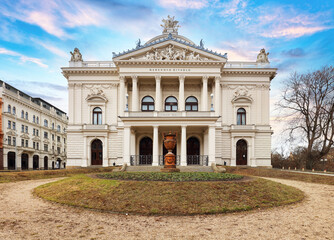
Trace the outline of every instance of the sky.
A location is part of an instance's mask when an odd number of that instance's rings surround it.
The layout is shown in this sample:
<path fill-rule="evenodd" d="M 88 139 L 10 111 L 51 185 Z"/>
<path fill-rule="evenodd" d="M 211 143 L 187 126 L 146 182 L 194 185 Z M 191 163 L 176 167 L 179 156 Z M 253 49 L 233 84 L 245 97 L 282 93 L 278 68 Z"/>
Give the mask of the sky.
<path fill-rule="evenodd" d="M 264 48 L 270 53 L 269 58 L 272 67 L 278 68 L 278 73 L 271 83 L 271 123 L 273 127 L 273 149 L 286 145 L 285 136 L 282 132 L 282 123 L 280 113 L 275 106 L 280 97 L 284 81 L 294 71 L 302 73 L 316 70 L 326 65 L 333 65 L 334 59 L 334 0 L 274 0 L 270 1 L 252 0 L 158 0 L 154 1 L 118 0 L 14 0 L 0 0 L 0 79 L 34 97 L 41 97 L 67 113 L 67 80 L 62 76 L 60 67 L 67 67 L 71 52 L 76 46 L 80 49 L 84 60 L 112 60 L 112 52 L 120 52 L 134 47 L 139 38 L 144 42 L 162 33 L 161 20 L 169 15 L 174 16 L 181 26 L 178 33 L 198 44 L 203 39 L 205 47 L 221 53 L 228 53 L 228 61 L 255 61 L 260 48 Z"/>

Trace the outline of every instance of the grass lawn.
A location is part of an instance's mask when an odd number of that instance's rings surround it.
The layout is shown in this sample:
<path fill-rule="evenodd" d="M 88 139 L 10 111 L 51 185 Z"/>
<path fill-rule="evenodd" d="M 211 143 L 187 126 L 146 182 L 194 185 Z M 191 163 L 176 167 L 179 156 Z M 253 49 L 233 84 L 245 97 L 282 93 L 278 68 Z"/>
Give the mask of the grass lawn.
<path fill-rule="evenodd" d="M 135 214 L 152 215 L 183 215 L 206 214 L 224 213 L 271 207 L 288 204 L 301 201 L 305 195 L 301 191 L 292 187 L 266 180 L 254 178 L 252 181 L 238 181 L 232 182 L 216 181 L 182 182 L 144 181 L 126 181 L 92 178 L 85 175 L 77 175 L 70 178 L 40 186 L 34 190 L 35 194 L 45 199 L 56 202 L 69 205 L 114 212 Z"/>
<path fill-rule="evenodd" d="M 44 179 L 50 178 L 65 177 L 72 176 L 76 174 L 94 173 L 103 172 L 110 172 L 112 171 L 114 167 L 109 167 L 105 168 L 87 168 L 73 169 L 51 170 L 37 170 L 33 171 L 11 172 L 0 172 L 0 183 L 14 182 L 19 181 L 29 180 Z"/>
<path fill-rule="evenodd" d="M 334 185 L 334 177 L 332 176 L 316 175 L 304 173 L 296 173 L 284 171 L 281 171 L 280 169 L 276 169 L 254 168 L 232 167 L 226 167 L 228 173 L 239 174 L 249 176 L 256 176 L 272 178 L 276 178 L 294 180 L 313 183 L 318 183 L 323 184 Z"/>

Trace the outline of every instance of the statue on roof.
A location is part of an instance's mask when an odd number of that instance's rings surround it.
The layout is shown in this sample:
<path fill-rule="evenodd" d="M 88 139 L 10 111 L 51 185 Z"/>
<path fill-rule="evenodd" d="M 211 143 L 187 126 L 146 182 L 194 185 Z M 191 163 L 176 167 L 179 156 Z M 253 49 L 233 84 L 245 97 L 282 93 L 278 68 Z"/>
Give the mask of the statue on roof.
<path fill-rule="evenodd" d="M 202 38 L 200 42 L 200 47 L 203 48 L 204 48 L 204 42 Z"/>
<path fill-rule="evenodd" d="M 163 33 L 165 34 L 172 33 L 176 34 L 178 33 L 178 29 L 180 26 L 178 25 L 179 21 L 176 21 L 174 16 L 172 17 L 171 18 L 169 14 L 167 18 L 168 19 L 163 19 L 162 22 L 164 23 L 160 25 L 164 28 Z"/>
<path fill-rule="evenodd" d="M 75 47 L 74 52 L 70 52 L 71 56 L 71 61 L 76 62 L 83 61 L 82 56 L 78 48 L 76 48 Z"/>
<path fill-rule="evenodd" d="M 256 62 L 259 63 L 266 63 L 266 64 L 270 63 L 268 58 L 269 52 L 267 54 L 264 48 L 262 49 L 261 49 L 259 54 L 258 54 Z"/>
<path fill-rule="evenodd" d="M 136 43 L 136 48 L 140 48 L 141 46 L 141 40 L 139 38 L 138 41 Z"/>

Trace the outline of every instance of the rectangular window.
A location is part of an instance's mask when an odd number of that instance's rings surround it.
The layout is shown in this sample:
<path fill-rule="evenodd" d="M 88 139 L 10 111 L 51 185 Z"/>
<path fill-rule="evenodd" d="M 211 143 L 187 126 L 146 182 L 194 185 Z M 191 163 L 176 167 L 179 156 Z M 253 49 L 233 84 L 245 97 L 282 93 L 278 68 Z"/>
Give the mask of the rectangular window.
<path fill-rule="evenodd" d="M 12 121 L 8 120 L 8 129 L 11 129 L 11 122 Z"/>
<path fill-rule="evenodd" d="M 33 129 L 33 136 L 37 135 L 36 134 L 36 129 Z"/>
<path fill-rule="evenodd" d="M 52 141 L 56 140 L 54 138 L 54 134 L 52 134 Z"/>
<path fill-rule="evenodd" d="M 60 142 L 60 136 L 57 136 L 57 142 Z"/>
<path fill-rule="evenodd" d="M 60 154 L 60 147 L 57 147 L 57 153 Z"/>
<path fill-rule="evenodd" d="M 48 132 L 44 132 L 44 138 L 48 139 Z"/>
<path fill-rule="evenodd" d="M 39 136 L 39 131 L 40 130 L 36 129 L 36 136 Z"/>
<path fill-rule="evenodd" d="M 8 136 L 8 145 L 11 145 L 11 136 Z"/>
<path fill-rule="evenodd" d="M 25 126 L 25 132 L 28 133 L 28 126 Z"/>
<path fill-rule="evenodd" d="M 66 143 L 66 139 L 64 137 L 64 145 Z"/>
<path fill-rule="evenodd" d="M 52 150 L 54 153 L 54 146 L 52 146 Z"/>
<path fill-rule="evenodd" d="M 21 147 L 24 147 L 24 139 L 21 139 Z"/>
<path fill-rule="evenodd" d="M 33 147 L 35 150 L 36 145 L 35 141 L 34 143 L 33 141 Z"/>
<path fill-rule="evenodd" d="M 21 125 L 21 132 L 24 133 L 24 125 Z"/>
<path fill-rule="evenodd" d="M 25 147 L 29 147 L 28 140 L 25 140 Z"/>
<path fill-rule="evenodd" d="M 16 137 L 13 137 L 13 146 L 16 146 Z"/>
<path fill-rule="evenodd" d="M 47 152 L 48 150 L 48 145 L 46 144 L 44 144 L 44 151 Z"/>
<path fill-rule="evenodd" d="M 37 142 L 36 145 L 36 149 L 39 150 L 39 142 Z"/>
<path fill-rule="evenodd" d="M 13 129 L 14 130 L 16 130 L 16 122 L 14 122 L 12 123 Z"/>

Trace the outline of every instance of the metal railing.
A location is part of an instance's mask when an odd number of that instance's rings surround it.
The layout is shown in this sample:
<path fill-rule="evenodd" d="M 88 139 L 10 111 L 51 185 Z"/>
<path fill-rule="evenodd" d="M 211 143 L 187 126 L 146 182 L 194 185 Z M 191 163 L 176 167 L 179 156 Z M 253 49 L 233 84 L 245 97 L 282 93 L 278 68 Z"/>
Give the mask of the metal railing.
<path fill-rule="evenodd" d="M 164 166 L 164 155 L 159 155 L 159 166 Z M 180 155 L 176 155 L 176 165 L 178 165 L 179 167 L 180 163 Z"/>
<path fill-rule="evenodd" d="M 153 156 L 151 155 L 131 155 L 130 158 L 130 164 L 131 166 L 146 165 L 152 165 Z"/>
<path fill-rule="evenodd" d="M 208 166 L 208 155 L 187 155 L 187 165 L 195 165 Z"/>

